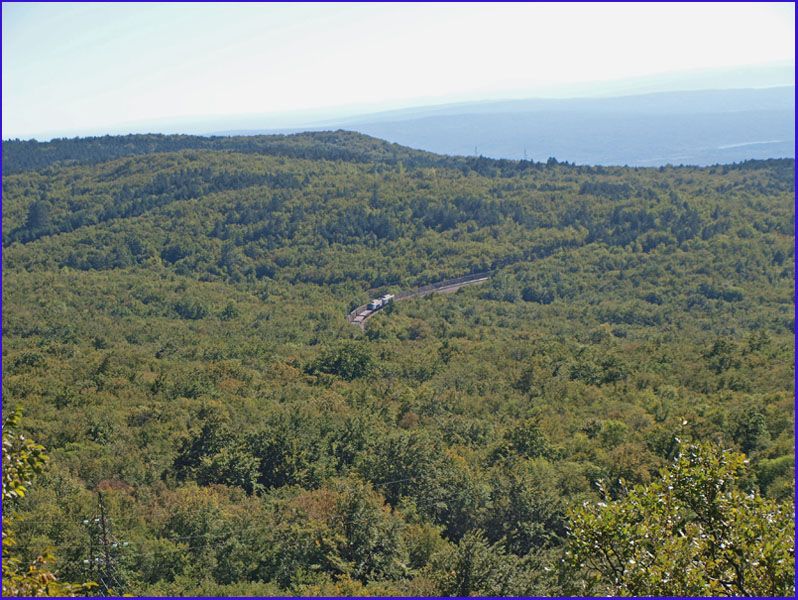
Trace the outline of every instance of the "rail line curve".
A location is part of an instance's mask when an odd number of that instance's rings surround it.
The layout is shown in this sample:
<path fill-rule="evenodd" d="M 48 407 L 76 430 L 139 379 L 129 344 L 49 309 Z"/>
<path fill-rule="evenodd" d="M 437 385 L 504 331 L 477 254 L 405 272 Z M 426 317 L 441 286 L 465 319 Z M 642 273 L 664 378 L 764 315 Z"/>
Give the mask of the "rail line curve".
<path fill-rule="evenodd" d="M 465 286 L 480 283 L 489 280 L 495 271 L 485 271 L 456 278 L 449 279 L 408 290 L 395 294 L 393 301 L 400 301 L 412 298 L 421 297 L 434 293 L 452 293 Z M 354 325 L 364 328 L 367 320 L 383 309 L 380 308 L 372 310 L 368 308 L 368 303 L 355 308 L 347 316 L 347 321 Z"/>

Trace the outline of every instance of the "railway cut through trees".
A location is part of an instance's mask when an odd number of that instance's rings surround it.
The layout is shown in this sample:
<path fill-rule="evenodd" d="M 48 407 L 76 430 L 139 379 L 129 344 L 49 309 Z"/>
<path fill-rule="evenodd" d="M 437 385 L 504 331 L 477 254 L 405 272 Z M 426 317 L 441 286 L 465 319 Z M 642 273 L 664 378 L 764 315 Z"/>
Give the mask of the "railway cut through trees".
<path fill-rule="evenodd" d="M 422 297 L 434 293 L 452 293 L 465 286 L 480 283 L 490 279 L 494 271 L 488 271 L 447 280 L 419 287 L 413 290 L 401 292 L 386 300 L 387 295 L 380 298 L 383 302 L 374 301 L 356 308 L 347 315 L 347 320 L 352 324 L 364 328 L 368 319 L 392 302 L 418 297 Z"/>

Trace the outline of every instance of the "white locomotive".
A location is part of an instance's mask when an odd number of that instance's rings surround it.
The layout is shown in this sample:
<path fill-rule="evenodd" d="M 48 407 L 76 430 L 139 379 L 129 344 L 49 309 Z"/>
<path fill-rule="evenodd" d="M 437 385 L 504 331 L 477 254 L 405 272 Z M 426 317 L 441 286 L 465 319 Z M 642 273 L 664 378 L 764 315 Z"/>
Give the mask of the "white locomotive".
<path fill-rule="evenodd" d="M 395 296 L 392 294 L 385 294 L 379 298 L 371 300 L 367 306 L 368 310 L 378 310 L 385 307 L 392 302 Z"/>

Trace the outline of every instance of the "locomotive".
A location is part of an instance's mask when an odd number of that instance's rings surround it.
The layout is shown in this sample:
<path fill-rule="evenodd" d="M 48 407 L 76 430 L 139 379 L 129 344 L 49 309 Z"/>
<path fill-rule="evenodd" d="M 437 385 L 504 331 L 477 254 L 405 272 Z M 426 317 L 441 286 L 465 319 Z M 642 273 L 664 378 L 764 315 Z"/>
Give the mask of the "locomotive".
<path fill-rule="evenodd" d="M 367 308 L 372 311 L 380 309 L 385 307 L 394 300 L 395 295 L 391 294 L 385 294 L 379 298 L 373 299 L 368 303 Z"/>

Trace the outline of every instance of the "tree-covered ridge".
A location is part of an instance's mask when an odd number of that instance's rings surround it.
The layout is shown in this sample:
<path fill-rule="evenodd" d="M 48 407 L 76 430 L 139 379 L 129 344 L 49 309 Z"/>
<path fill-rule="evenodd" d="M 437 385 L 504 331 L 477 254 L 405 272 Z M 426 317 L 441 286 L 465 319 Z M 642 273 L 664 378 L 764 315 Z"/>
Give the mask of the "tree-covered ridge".
<path fill-rule="evenodd" d="M 598 242 L 620 247 L 636 242 L 646 251 L 699 238 L 704 242 L 726 232 L 730 225 L 727 201 L 753 192 L 768 193 L 783 201 L 771 207 L 740 205 L 741 217 L 762 232 L 792 232 L 790 160 L 752 170 L 741 168 L 634 170 L 551 166 L 514 177 L 481 177 L 470 171 L 367 164 L 293 160 L 282 158 L 194 151 L 109 162 L 97 167 L 67 167 L 55 175 L 34 174 L 7 177 L 3 183 L 6 202 L 3 244 L 24 243 L 62 233 L 72 235 L 45 240 L 47 264 L 77 268 L 123 267 L 159 257 L 180 272 L 216 278 L 258 279 L 289 271 L 294 280 L 332 284 L 358 277 L 375 287 L 389 283 L 426 283 L 447 274 L 437 248 L 457 246 L 457 252 L 447 251 L 458 263 L 451 273 L 455 275 L 545 255 L 562 246 Z M 26 250 L 8 248 L 10 266 Z M 682 200 L 673 180 L 683 181 L 681 193 L 690 195 Z M 337 265 L 344 260 L 349 268 L 344 274 Z M 368 251 L 352 257 L 352 247 Z M 89 236 L 92 244 L 74 243 Z"/>
<path fill-rule="evenodd" d="M 580 505 L 622 503 L 592 522 L 599 525 L 657 496 L 661 474 L 693 440 L 746 453 L 749 464 L 735 485 L 775 515 L 793 511 L 793 161 L 765 161 L 707 168 L 624 169 L 434 157 L 418 162 L 373 154 L 390 147 L 366 137 L 337 133 L 290 138 L 308 154 L 242 151 L 220 144 L 120 157 L 101 153 L 94 164 L 60 164 L 4 176 L 3 410 L 25 406 L 25 425 L 53 458 L 15 518 L 18 551 L 31 559 L 52 546 L 64 581 L 85 581 L 86 517 L 97 509 L 96 490 L 103 489 L 116 538 L 130 542 L 114 556 L 115 576 L 125 592 L 143 594 L 555 594 L 622 590 L 577 560 L 564 567 Z M 452 294 L 402 302 L 372 318 L 364 333 L 346 322 L 346 312 L 380 291 L 392 291 L 496 267 L 492 281 Z M 704 553 L 689 564 L 699 574 Z M 636 484 L 648 490 L 629 498 Z"/>
<path fill-rule="evenodd" d="M 522 171 L 535 166 L 532 162 L 444 156 L 410 148 L 351 131 L 338 130 L 281 135 L 227 136 L 209 136 L 142 134 L 79 138 L 58 138 L 45 143 L 34 140 L 4 140 L 3 145 L 3 170 L 6 174 L 41 170 L 53 165 L 95 164 L 124 157 L 132 157 L 156 153 L 168 153 L 186 150 L 210 150 L 316 160 L 396 164 L 401 161 L 409 166 L 426 166 L 449 167 L 481 171 L 486 169 Z"/>
<path fill-rule="evenodd" d="M 9 140 L 3 142 L 3 171 L 9 173 L 39 170 L 50 165 L 63 164 L 95 164 L 123 157 L 201 149 L 270 155 L 280 155 L 295 158 L 338 160 L 363 162 L 368 161 L 398 160 L 412 156 L 423 157 L 434 157 L 429 153 L 412 150 L 374 138 L 344 131 L 287 135 L 231 137 L 156 134 L 55 139 L 48 142 Z"/>
<path fill-rule="evenodd" d="M 479 157 L 448 156 L 410 148 L 352 131 L 338 130 L 296 133 L 285 135 L 213 136 L 146 134 L 76 138 L 57 138 L 47 142 L 14 139 L 3 141 L 3 172 L 7 174 L 42 170 L 52 165 L 95 164 L 124 157 L 134 157 L 148 154 L 177 152 L 189 149 L 223 151 L 264 155 L 276 155 L 302 159 L 384 163 L 394 165 L 401 161 L 411 167 L 445 167 L 476 171 L 480 174 L 522 172 L 541 166 L 541 163 Z M 770 160 L 749 160 L 739 165 L 774 162 Z M 548 163 L 557 161 L 553 158 L 549 158 Z"/>

